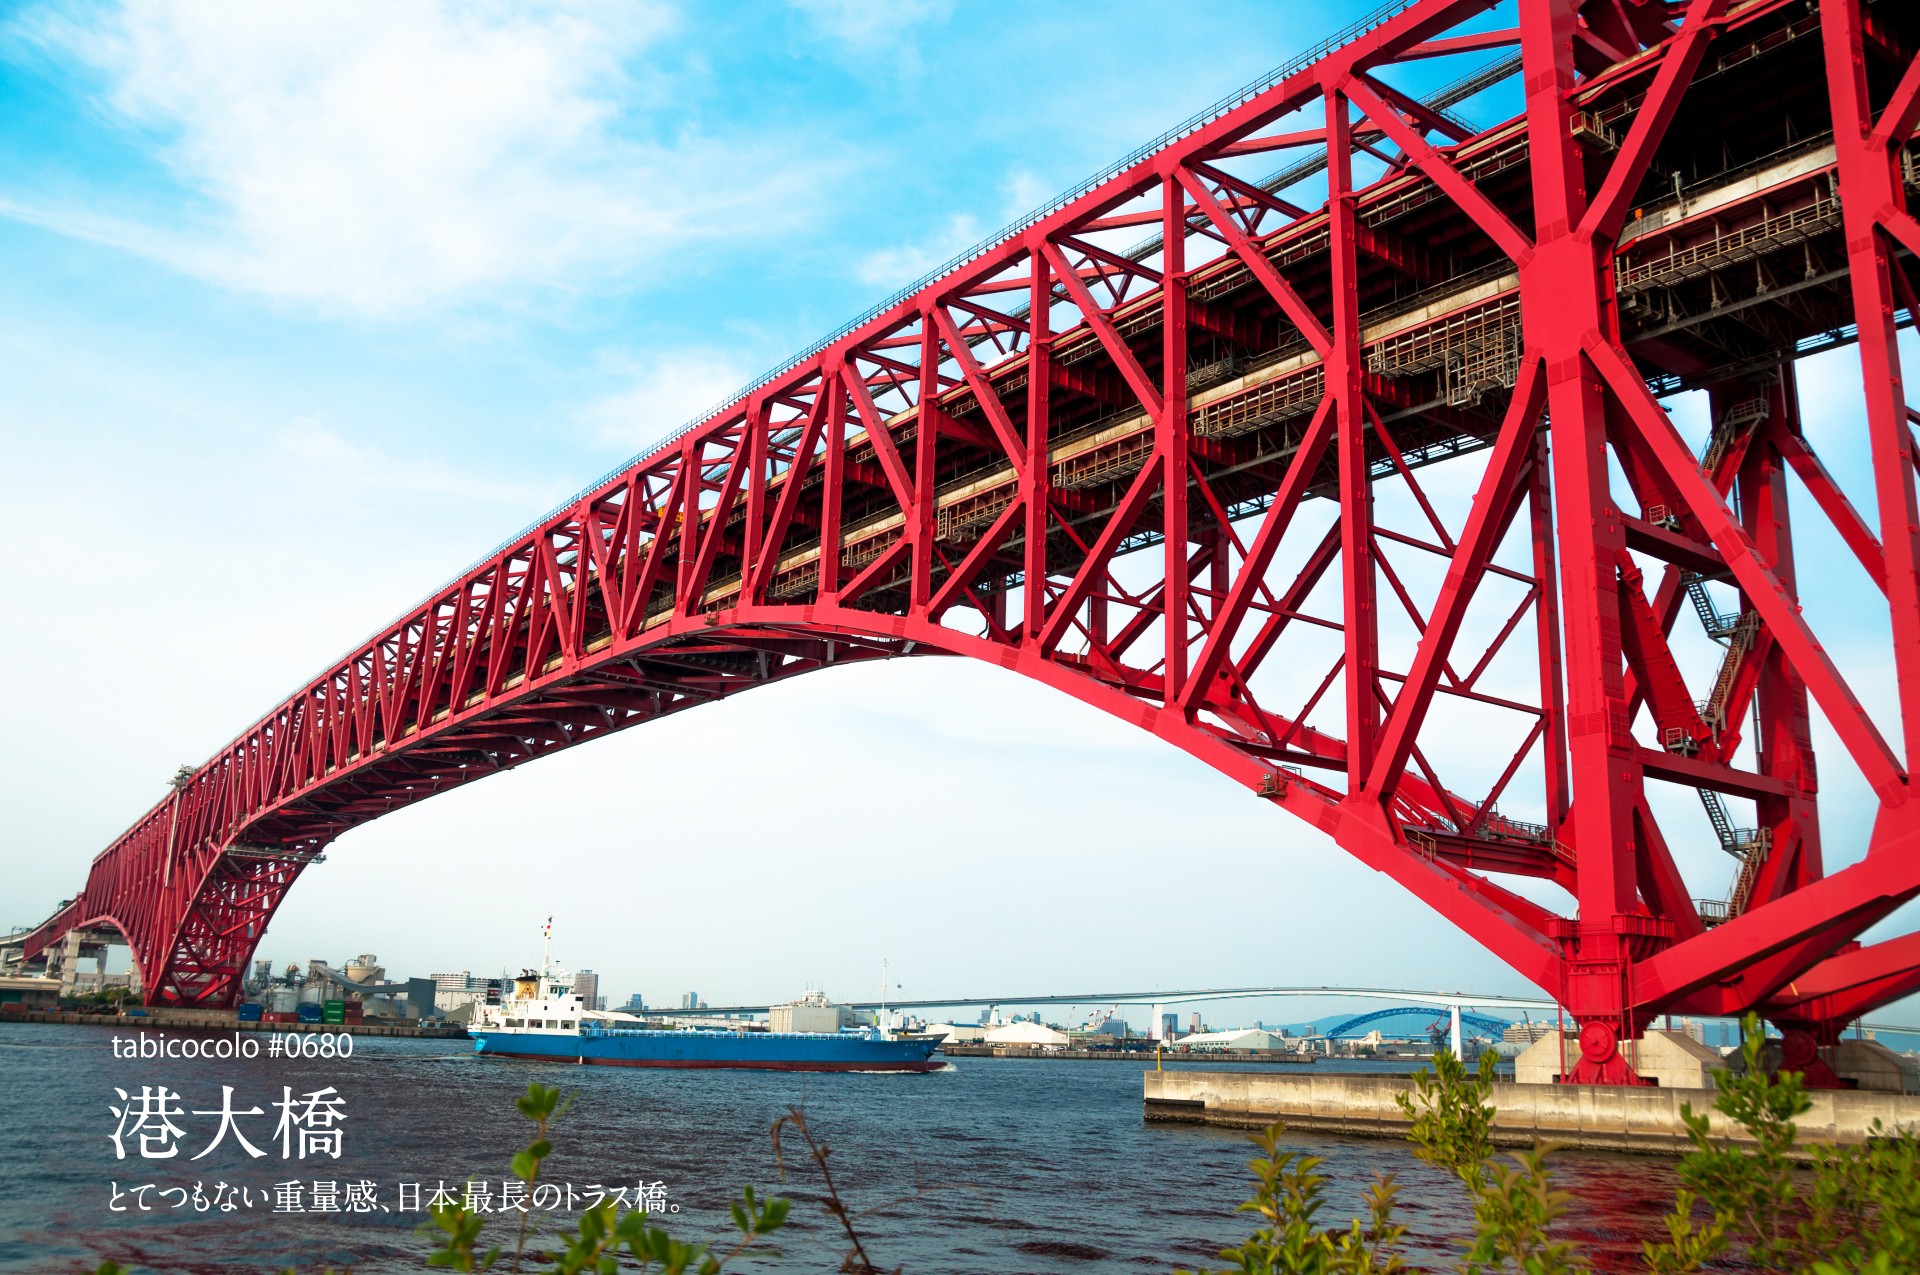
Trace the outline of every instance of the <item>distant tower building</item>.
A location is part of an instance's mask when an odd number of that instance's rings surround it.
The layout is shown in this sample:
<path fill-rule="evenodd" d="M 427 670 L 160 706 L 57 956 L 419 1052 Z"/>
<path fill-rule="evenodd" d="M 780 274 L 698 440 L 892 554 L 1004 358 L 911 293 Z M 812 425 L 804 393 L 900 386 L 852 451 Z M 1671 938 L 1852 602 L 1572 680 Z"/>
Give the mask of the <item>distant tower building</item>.
<path fill-rule="evenodd" d="M 1190 1025 L 1189 1029 L 1191 1033 L 1196 1034 L 1202 1032 L 1202 1018 L 1200 1012 L 1194 1010 L 1190 1015 Z"/>
<path fill-rule="evenodd" d="M 594 971 L 584 969 L 576 973 L 573 985 L 573 992 L 579 999 L 584 1009 L 599 1009 L 598 998 L 598 976 Z"/>
<path fill-rule="evenodd" d="M 434 982 L 437 991 L 466 991 L 474 985 L 469 970 L 456 973 L 435 973 L 430 976 Z"/>
<path fill-rule="evenodd" d="M 842 1008 L 829 1001 L 822 990 L 813 989 L 795 1001 L 769 1007 L 769 1029 L 774 1032 L 788 1033 L 836 1032 L 842 1025 Z"/>
<path fill-rule="evenodd" d="M 637 1014 L 643 1013 L 645 1008 L 643 997 L 641 993 L 632 993 L 626 1007 L 626 1012 Z"/>
<path fill-rule="evenodd" d="M 702 1003 L 696 992 L 684 993 L 679 1006 L 684 1009 L 698 1009 Z"/>

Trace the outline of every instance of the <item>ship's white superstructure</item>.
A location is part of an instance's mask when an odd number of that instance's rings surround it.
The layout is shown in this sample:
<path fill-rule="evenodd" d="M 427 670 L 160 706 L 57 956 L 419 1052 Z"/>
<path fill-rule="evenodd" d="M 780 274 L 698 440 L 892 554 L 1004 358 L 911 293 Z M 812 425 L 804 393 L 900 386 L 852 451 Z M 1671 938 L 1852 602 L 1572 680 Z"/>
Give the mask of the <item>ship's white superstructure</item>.
<path fill-rule="evenodd" d="M 578 1033 L 584 1017 L 589 1016 L 573 989 L 572 976 L 564 972 L 547 971 L 539 973 L 527 971 L 511 982 L 511 989 L 497 1005 L 476 1006 L 471 1028 L 512 1033 L 538 1032 L 549 1033 Z"/>

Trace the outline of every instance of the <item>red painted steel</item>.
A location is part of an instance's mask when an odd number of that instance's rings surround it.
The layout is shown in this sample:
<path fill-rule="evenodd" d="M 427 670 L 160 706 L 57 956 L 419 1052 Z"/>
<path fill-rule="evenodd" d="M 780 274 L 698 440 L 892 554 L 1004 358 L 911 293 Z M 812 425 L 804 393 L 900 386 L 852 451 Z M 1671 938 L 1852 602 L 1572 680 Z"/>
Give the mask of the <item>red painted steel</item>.
<path fill-rule="evenodd" d="M 1760 1011 L 1821 1045 L 1847 1020 L 1920 986 L 1915 935 L 1860 947 L 1855 937 L 1920 891 L 1920 821 L 1912 814 L 1908 760 L 1920 743 L 1920 462 L 1894 334 L 1913 309 L 1912 133 L 1920 119 L 1920 18 L 1890 0 L 1521 0 L 1517 30 L 1490 28 L 1482 0 L 1424 0 L 1379 15 L 1341 44 L 1122 166 L 789 366 L 516 539 L 372 639 L 237 739 L 95 860 L 85 891 L 34 936 L 34 951 L 80 923 L 123 930 L 149 988 L 183 1003 L 229 1003 L 263 927 L 305 863 L 347 829 L 452 786 L 691 705 L 838 662 L 937 652 L 987 659 L 1092 703 L 1197 755 L 1389 875 L 1564 1004 L 1581 1025 L 1579 1079 L 1633 1083 L 1630 1043 L 1656 1013 Z M 1851 617 L 1814 614 L 1798 594 L 1790 508 L 1830 527 L 1861 565 L 1862 605 L 1888 623 L 1895 690 L 1872 699 L 1821 643 Z M 1876 517 L 1859 513 L 1801 429 L 1794 358 L 1857 339 Z M 1868 835 L 1827 871 L 1812 746 L 1816 707 L 1879 804 Z M 1503 79 L 1522 115 L 1476 135 L 1448 111 L 1453 100 Z M 1658 396 L 1706 387 L 1713 423 L 1704 457 L 1681 437 Z M 1404 85 L 1431 58 L 1492 72 L 1425 100 Z M 1703 845 L 1732 881 L 1725 899 L 1695 900 Z M 1428 467 L 1476 453 L 1477 481 L 1437 485 Z"/>

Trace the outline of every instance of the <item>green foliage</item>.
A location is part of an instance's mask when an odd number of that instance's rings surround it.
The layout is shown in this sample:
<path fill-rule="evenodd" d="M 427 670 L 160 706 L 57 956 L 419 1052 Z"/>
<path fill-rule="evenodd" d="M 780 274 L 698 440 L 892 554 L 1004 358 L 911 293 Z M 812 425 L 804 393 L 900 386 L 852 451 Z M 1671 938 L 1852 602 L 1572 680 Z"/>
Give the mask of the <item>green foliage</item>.
<path fill-rule="evenodd" d="M 1565 1275 L 1590 1269 L 1573 1257 L 1570 1243 L 1549 1240 L 1548 1229 L 1564 1210 L 1567 1194 L 1553 1189 L 1545 1161 L 1552 1148 L 1544 1146 L 1513 1154 L 1514 1168 L 1489 1162 L 1482 1166 L 1480 1184 L 1468 1183 L 1474 1194 L 1476 1230 L 1474 1242 L 1463 1262 L 1463 1270 L 1473 1273 L 1511 1270 L 1533 1275 Z"/>
<path fill-rule="evenodd" d="M 639 1262 L 642 1271 L 657 1268 L 668 1275 L 696 1272 L 700 1275 L 713 1275 L 758 1238 L 778 1230 L 784 1223 L 790 1203 L 782 1198 L 760 1203 L 750 1185 L 730 1207 L 740 1238 L 726 1253 L 714 1254 L 706 1244 L 687 1244 L 674 1239 L 663 1227 L 652 1225 L 644 1212 L 630 1211 L 622 1215 L 612 1200 L 583 1212 L 576 1237 L 571 1237 L 554 1270 L 562 1275 L 609 1275 L 619 1269 L 622 1250 Z"/>
<path fill-rule="evenodd" d="M 1810 1167 L 1801 1165 L 1794 1120 L 1812 1106 L 1800 1074 L 1768 1072 L 1765 1037 L 1757 1018 L 1750 1015 L 1744 1025 L 1741 1070 L 1716 1074 L 1715 1110 L 1747 1132 L 1751 1145 L 1712 1136 L 1710 1118 L 1682 1107 L 1693 1149 L 1680 1161 L 1679 1174 L 1689 1188 L 1668 1220 L 1671 1243 L 1647 1250 L 1651 1268 L 1662 1273 L 1693 1271 L 1740 1245 L 1747 1261 L 1763 1269 L 1806 1271 L 1824 1275 L 1920 1270 L 1920 1137 L 1910 1131 L 1890 1133 L 1877 1123 L 1867 1143 L 1853 1146 L 1817 1144 L 1807 1149 Z M 1695 1195 L 1713 1215 L 1710 1224 L 1686 1230 Z"/>
<path fill-rule="evenodd" d="M 1322 1207 L 1323 1177 L 1317 1171 L 1323 1159 L 1280 1149 L 1281 1125 L 1276 1124 L 1254 1139 L 1264 1153 L 1249 1164 L 1256 1178 L 1255 1196 L 1239 1206 L 1239 1211 L 1259 1214 L 1263 1223 L 1242 1246 L 1221 1251 L 1220 1257 L 1232 1264 L 1223 1271 L 1257 1275 L 1396 1275 L 1406 1269 L 1394 1251 L 1407 1229 L 1391 1220 L 1397 1191 L 1391 1176 L 1377 1179 L 1367 1194 L 1369 1216 L 1366 1222 L 1354 1218 L 1346 1231 L 1321 1229 L 1314 1221 Z"/>
<path fill-rule="evenodd" d="M 427 1266 L 466 1272 L 486 1271 L 491 1269 L 500 1255 L 499 1247 L 479 1250 L 480 1235 L 485 1225 L 484 1217 L 463 1208 L 435 1208 L 430 1211 L 430 1225 L 444 1233 L 445 1237 L 440 1248 L 431 1253 L 427 1260 Z"/>
<path fill-rule="evenodd" d="M 608 1275 L 623 1268 L 623 1253 L 643 1271 L 658 1271 L 665 1275 L 717 1275 L 731 1259 L 784 1224 L 791 1206 L 786 1199 L 761 1200 L 748 1185 L 729 1210 L 740 1237 L 722 1252 L 706 1243 L 684 1243 L 653 1223 L 645 1211 L 623 1211 L 610 1199 L 581 1213 L 576 1234 L 553 1237 L 563 1246 L 549 1270 L 554 1275 Z M 461 1206 L 433 1208 L 425 1228 L 441 1232 L 440 1245 L 428 1257 L 428 1266 L 465 1272 L 489 1272 L 504 1256 L 501 1247 L 480 1248 L 486 1218 Z M 534 1123 L 534 1139 L 511 1159 L 512 1172 L 531 1187 L 539 1180 L 545 1161 L 554 1151 L 548 1127 L 573 1104 L 556 1088 L 535 1083 L 515 1103 L 517 1110 Z M 522 1212 L 508 1269 L 519 1272 L 527 1258 L 529 1213 Z"/>
<path fill-rule="evenodd" d="M 1741 1068 L 1716 1074 L 1715 1110 L 1745 1138 L 1713 1137 L 1711 1117 L 1681 1107 L 1693 1148 L 1678 1164 L 1682 1183 L 1662 1241 L 1643 1243 L 1644 1268 L 1655 1275 L 1691 1275 L 1719 1262 L 1738 1261 L 1741 1268 L 1818 1275 L 1910 1275 L 1920 1271 L 1920 1133 L 1887 1131 L 1878 1124 L 1864 1146 L 1813 1146 L 1810 1166 L 1796 1145 L 1795 1119 L 1811 1106 L 1801 1075 L 1768 1070 L 1764 1029 L 1751 1015 L 1745 1022 Z M 1456 1268 L 1465 1274 L 1574 1275 L 1591 1270 L 1568 1243 L 1550 1237 L 1568 1197 L 1552 1185 L 1547 1145 L 1511 1155 L 1512 1166 L 1496 1162 L 1493 1139 L 1493 1059 L 1485 1054 L 1476 1073 L 1443 1052 L 1398 1100 L 1411 1121 L 1409 1136 L 1420 1159 L 1459 1178 L 1473 1198 L 1476 1235 Z M 1405 1233 L 1392 1219 L 1394 1188 L 1389 1178 L 1369 1196 L 1369 1221 L 1354 1220 L 1345 1235 L 1316 1224 L 1322 1205 L 1320 1159 L 1281 1149 L 1282 1126 L 1275 1124 L 1256 1140 L 1264 1155 L 1252 1162 L 1256 1194 L 1240 1209 L 1259 1214 L 1263 1222 L 1246 1244 L 1222 1252 L 1232 1271 L 1321 1275 L 1404 1270 L 1389 1250 Z"/>
<path fill-rule="evenodd" d="M 1648 1270 L 1657 1275 L 1680 1275 L 1698 1270 L 1724 1252 L 1728 1242 L 1726 1216 L 1717 1213 L 1704 1227 L 1693 1221 L 1695 1194 L 1683 1187 L 1676 1192 L 1675 1208 L 1664 1220 L 1668 1233 L 1666 1244 L 1643 1243 L 1643 1253 Z"/>
<path fill-rule="evenodd" d="M 83 995 L 66 995 L 56 997 L 55 1007 L 61 1010 L 88 1013 L 117 1013 L 127 1007 L 137 1007 L 143 1002 L 131 995 L 125 986 L 108 986 Z"/>
<path fill-rule="evenodd" d="M 1490 1052 L 1483 1054 L 1477 1073 L 1471 1073 L 1449 1050 L 1436 1053 L 1432 1069 L 1423 1069 L 1415 1075 L 1413 1093 L 1396 1095 L 1396 1101 L 1412 1121 L 1408 1135 L 1420 1159 L 1458 1176 L 1472 1190 L 1479 1191 L 1493 1153 L 1492 1126 L 1495 1109 L 1489 1100 L 1495 1077 L 1496 1057 Z"/>
<path fill-rule="evenodd" d="M 1794 1179 L 1795 1118 L 1811 1107 L 1799 1074 L 1771 1075 L 1765 1061 L 1766 1036 L 1756 1017 L 1750 1015 L 1743 1026 L 1742 1068 L 1715 1073 L 1717 1091 L 1714 1108 L 1751 1136 L 1751 1146 L 1711 1137 L 1709 1117 L 1684 1104 L 1681 1113 L 1694 1148 L 1679 1163 L 1679 1177 L 1714 1214 L 1714 1223 L 1729 1244 L 1736 1237 L 1746 1242 L 1750 1259 L 1763 1267 L 1786 1268 L 1796 1254 L 1798 1237 L 1791 1222 L 1800 1202 Z"/>
<path fill-rule="evenodd" d="M 1532 1275 L 1558 1275 L 1587 1269 L 1573 1258 L 1570 1244 L 1549 1239 L 1549 1228 L 1564 1210 L 1567 1196 L 1552 1187 L 1546 1160 L 1552 1149 L 1549 1145 L 1513 1154 L 1511 1168 L 1494 1160 L 1493 1123 L 1496 1109 L 1490 1101 L 1498 1058 L 1490 1051 L 1482 1055 L 1477 1071 L 1471 1071 L 1448 1050 L 1437 1053 L 1432 1067 L 1415 1075 L 1413 1092 L 1396 1096 L 1411 1121 L 1409 1137 L 1419 1158 L 1458 1177 L 1473 1197 L 1476 1237 L 1461 1262 L 1464 1272 L 1517 1271 Z"/>
<path fill-rule="evenodd" d="M 856 1225 L 857 1218 L 839 1193 L 828 1163 L 831 1148 L 816 1136 L 808 1124 L 803 1111 L 798 1107 L 790 1109 L 774 1121 L 770 1132 L 777 1165 L 784 1181 L 785 1168 L 782 1146 L 783 1131 L 790 1130 L 801 1139 L 809 1159 L 813 1160 L 821 1176 L 825 1194 L 822 1205 L 839 1226 L 848 1243 L 839 1269 L 843 1275 L 882 1275 L 881 1269 L 874 1265 Z"/>

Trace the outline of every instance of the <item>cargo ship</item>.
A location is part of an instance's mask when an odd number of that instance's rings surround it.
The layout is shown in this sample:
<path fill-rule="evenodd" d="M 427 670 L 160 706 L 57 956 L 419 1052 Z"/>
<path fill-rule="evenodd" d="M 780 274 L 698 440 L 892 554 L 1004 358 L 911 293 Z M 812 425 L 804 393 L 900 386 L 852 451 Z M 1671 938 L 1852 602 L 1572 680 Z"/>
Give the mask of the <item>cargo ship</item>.
<path fill-rule="evenodd" d="M 585 1008 L 566 974 L 525 972 L 498 1004 L 477 1006 L 469 1030 L 478 1055 L 608 1066 L 755 1069 L 824 1072 L 932 1072 L 946 1065 L 935 1054 L 943 1038 L 930 1036 L 898 1036 L 877 1028 L 828 1031 L 786 1031 L 656 1027 L 634 1016 Z"/>

